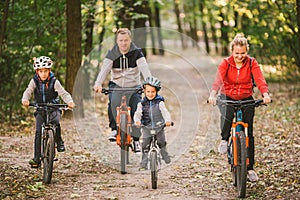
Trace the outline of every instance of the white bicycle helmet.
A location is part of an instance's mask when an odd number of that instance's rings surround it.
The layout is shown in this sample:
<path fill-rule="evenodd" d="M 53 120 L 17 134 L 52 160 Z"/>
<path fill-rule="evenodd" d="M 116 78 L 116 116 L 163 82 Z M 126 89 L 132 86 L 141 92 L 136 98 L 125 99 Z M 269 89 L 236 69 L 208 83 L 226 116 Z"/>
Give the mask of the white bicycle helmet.
<path fill-rule="evenodd" d="M 150 85 L 156 88 L 158 92 L 161 88 L 161 81 L 158 79 L 152 76 L 151 77 L 147 77 L 145 81 L 144 79 L 143 86 L 144 87 L 146 85 Z"/>
<path fill-rule="evenodd" d="M 53 61 L 48 57 L 44 56 L 41 56 L 37 58 L 33 58 L 34 61 L 33 66 L 34 70 L 45 68 L 47 68 L 51 69 L 52 65 L 53 65 Z"/>

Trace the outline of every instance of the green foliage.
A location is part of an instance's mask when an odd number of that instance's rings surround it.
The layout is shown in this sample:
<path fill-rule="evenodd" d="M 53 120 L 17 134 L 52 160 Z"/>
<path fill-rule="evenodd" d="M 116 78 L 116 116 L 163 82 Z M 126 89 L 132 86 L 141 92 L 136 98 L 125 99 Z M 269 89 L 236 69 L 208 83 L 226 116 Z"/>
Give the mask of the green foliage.
<path fill-rule="evenodd" d="M 51 57 L 55 61 L 54 72 L 59 73 L 61 60 L 64 59 L 65 50 L 65 21 L 64 17 L 65 5 L 63 1 L 48 1 L 44 0 L 38 1 L 27 1 L 23 0 L 10 3 L 4 42 L 2 46 L 2 53 L 0 57 L 0 63 L 1 67 L 0 76 L 0 104 L 0 116 L 2 120 L 11 119 L 13 111 L 16 111 L 21 105 L 21 96 L 34 72 L 32 65 L 32 58 L 44 55 Z"/>

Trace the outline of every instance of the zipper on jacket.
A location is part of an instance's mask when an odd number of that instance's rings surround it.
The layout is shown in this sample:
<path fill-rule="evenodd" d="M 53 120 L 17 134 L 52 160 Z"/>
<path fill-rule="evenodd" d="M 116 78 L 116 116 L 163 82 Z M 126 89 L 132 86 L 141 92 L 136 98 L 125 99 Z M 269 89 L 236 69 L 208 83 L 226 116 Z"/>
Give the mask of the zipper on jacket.
<path fill-rule="evenodd" d="M 43 103 L 47 103 L 44 101 L 46 100 L 45 97 L 45 83 L 42 83 L 42 93 Z"/>
<path fill-rule="evenodd" d="M 150 115 L 151 123 L 151 127 L 154 128 L 154 123 L 153 116 L 152 105 L 152 101 L 148 102 L 150 103 Z"/>

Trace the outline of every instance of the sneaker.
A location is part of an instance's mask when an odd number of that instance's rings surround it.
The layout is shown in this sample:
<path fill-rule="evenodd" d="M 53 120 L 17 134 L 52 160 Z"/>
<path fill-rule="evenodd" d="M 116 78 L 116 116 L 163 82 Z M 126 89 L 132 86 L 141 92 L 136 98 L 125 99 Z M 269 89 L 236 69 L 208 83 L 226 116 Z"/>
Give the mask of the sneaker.
<path fill-rule="evenodd" d="M 251 182 L 255 182 L 258 181 L 258 177 L 255 171 L 253 170 L 248 170 L 247 177 Z"/>
<path fill-rule="evenodd" d="M 141 148 L 140 143 L 139 141 L 134 141 L 134 152 L 137 152 L 135 153 L 140 152 L 141 152 Z"/>
<path fill-rule="evenodd" d="M 64 142 L 63 141 L 59 141 L 58 143 L 57 141 L 57 151 L 60 152 L 64 152 L 65 150 Z"/>
<path fill-rule="evenodd" d="M 140 171 L 144 171 L 148 169 L 147 164 L 140 164 L 139 172 Z"/>
<path fill-rule="evenodd" d="M 226 154 L 227 153 L 228 143 L 226 140 L 221 140 L 221 141 L 218 148 L 219 153 L 224 154 Z"/>
<path fill-rule="evenodd" d="M 108 138 L 109 141 L 112 142 L 116 141 L 117 131 L 118 130 L 112 130 L 111 134 Z"/>
<path fill-rule="evenodd" d="M 31 166 L 31 168 L 38 168 L 40 164 L 39 162 L 34 159 L 31 159 L 29 162 L 29 163 Z"/>

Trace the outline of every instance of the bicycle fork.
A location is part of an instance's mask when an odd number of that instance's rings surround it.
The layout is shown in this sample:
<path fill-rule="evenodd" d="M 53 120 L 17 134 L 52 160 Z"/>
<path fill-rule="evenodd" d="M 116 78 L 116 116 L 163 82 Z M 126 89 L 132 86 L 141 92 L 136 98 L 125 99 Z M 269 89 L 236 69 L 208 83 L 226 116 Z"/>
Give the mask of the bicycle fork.
<path fill-rule="evenodd" d="M 244 122 L 240 121 L 236 122 L 234 121 L 232 124 L 232 129 L 231 127 L 232 135 L 233 155 L 233 164 L 234 166 L 238 166 L 238 159 L 237 142 L 237 137 L 240 137 L 240 132 L 242 129 L 243 126 L 244 128 L 244 129 L 246 140 L 246 150 L 247 148 L 246 162 L 247 166 L 248 166 L 250 162 L 249 159 L 249 145 L 248 128 L 248 124 Z"/>

